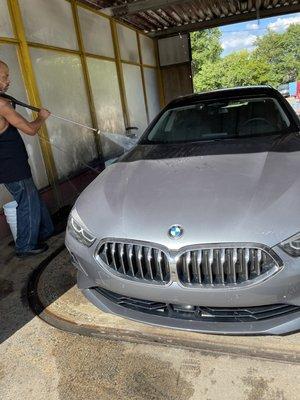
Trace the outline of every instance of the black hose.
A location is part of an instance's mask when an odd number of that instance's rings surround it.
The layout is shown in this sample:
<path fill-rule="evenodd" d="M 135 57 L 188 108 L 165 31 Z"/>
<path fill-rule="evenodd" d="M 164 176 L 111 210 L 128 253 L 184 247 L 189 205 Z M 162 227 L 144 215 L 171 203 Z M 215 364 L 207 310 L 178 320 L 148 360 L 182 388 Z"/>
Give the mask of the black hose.
<path fill-rule="evenodd" d="M 11 96 L 4 93 L 0 93 L 0 97 L 5 98 L 20 106 L 27 108 L 34 111 L 39 112 L 40 110 L 39 108 L 32 106 L 18 100 Z"/>

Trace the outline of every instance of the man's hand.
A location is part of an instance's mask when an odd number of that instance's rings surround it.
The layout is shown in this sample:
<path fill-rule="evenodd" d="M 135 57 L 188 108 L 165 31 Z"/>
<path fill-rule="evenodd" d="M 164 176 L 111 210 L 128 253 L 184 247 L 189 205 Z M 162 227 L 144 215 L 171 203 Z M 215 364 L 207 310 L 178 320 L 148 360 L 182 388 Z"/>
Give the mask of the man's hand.
<path fill-rule="evenodd" d="M 51 114 L 49 111 L 43 108 L 38 112 L 38 117 L 45 121 Z"/>

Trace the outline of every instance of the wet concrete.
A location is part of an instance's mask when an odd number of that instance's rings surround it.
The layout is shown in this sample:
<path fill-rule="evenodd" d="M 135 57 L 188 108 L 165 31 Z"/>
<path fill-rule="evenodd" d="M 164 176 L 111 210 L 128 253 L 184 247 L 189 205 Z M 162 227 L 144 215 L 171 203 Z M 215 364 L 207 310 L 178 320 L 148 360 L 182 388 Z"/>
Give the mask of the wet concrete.
<path fill-rule="evenodd" d="M 93 400 L 115 400 L 119 399 L 142 400 L 188 400 L 192 399 L 219 400 L 234 399 L 259 400 L 297 400 L 299 391 L 298 377 L 300 372 L 300 367 L 252 359 L 231 357 L 230 355 L 204 355 L 198 352 L 140 344 L 138 345 L 72 335 L 56 330 L 35 319 L 15 336 L 2 345 L 3 351 L 0 370 L 1 399 L 10 400 L 18 398 L 26 399 Z"/>
<path fill-rule="evenodd" d="M 1 279 L 0 282 L 0 300 L 4 299 L 6 297 L 13 292 L 13 282 L 10 281 L 5 279 Z"/>
<path fill-rule="evenodd" d="M 228 400 L 299 400 L 300 385 L 299 381 L 300 367 L 292 358 L 292 354 L 299 351 L 299 336 L 258 338 L 229 338 L 196 334 L 192 339 L 214 347 L 216 351 L 205 352 L 201 349 L 182 348 L 179 341 L 172 343 L 174 335 L 179 335 L 180 340 L 187 339 L 188 333 L 150 327 L 101 313 L 86 301 L 75 287 L 70 287 L 74 282 L 74 272 L 69 264 L 65 253 L 50 263 L 51 268 L 41 278 L 38 289 L 44 293 L 44 301 L 48 304 L 45 312 L 56 311 L 81 323 L 101 323 L 105 329 L 105 336 L 93 337 L 74 335 L 54 328 L 32 313 L 25 297 L 25 289 L 29 275 L 46 255 L 23 262 L 14 258 L 11 247 L 2 245 L 0 249 L 1 258 L 7 262 L 1 264 L 0 275 L 1 282 L 6 281 L 3 286 L 6 295 L 0 299 L 0 311 L 1 321 L 0 330 L 2 342 L 0 346 L 0 400 L 28 399 L 33 400 L 115 400 L 119 399 L 142 400 Z M 234 347 L 254 347 L 258 351 L 262 348 L 271 353 L 285 352 L 291 359 L 268 360 L 260 357 L 249 357 L 246 352 L 233 354 L 229 350 Z M 52 242 L 52 250 L 59 247 L 62 242 L 61 238 Z M 109 339 L 109 331 L 114 340 L 119 331 L 118 341 Z M 134 331 L 140 333 L 135 341 Z M 140 343 L 141 334 L 144 338 L 144 343 Z M 157 340 L 151 341 L 155 335 Z"/>
<path fill-rule="evenodd" d="M 55 354 L 64 372 L 60 375 L 59 392 L 62 398 L 80 398 L 80 393 L 85 397 L 86 387 L 80 388 L 80 382 L 72 388 L 67 387 L 69 380 L 76 372 L 82 382 L 99 382 L 95 385 L 91 385 L 89 398 L 102 398 L 155 399 L 172 399 L 176 398 L 189 399 L 193 396 L 194 390 L 187 380 L 178 373 L 178 368 L 169 360 L 160 359 L 151 353 L 141 352 L 130 345 L 106 341 L 102 342 L 100 348 L 98 339 L 80 339 L 75 341 L 70 337 L 63 351 L 59 351 Z M 65 368 L 72 359 L 72 369 Z M 74 361 L 74 351 L 76 351 L 76 357 Z"/>

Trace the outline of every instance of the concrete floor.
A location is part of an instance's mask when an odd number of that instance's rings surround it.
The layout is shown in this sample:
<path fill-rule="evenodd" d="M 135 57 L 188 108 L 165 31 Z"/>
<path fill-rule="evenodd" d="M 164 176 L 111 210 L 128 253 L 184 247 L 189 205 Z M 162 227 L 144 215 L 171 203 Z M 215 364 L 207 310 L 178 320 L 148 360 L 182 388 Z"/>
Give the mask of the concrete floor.
<path fill-rule="evenodd" d="M 54 328 L 32 312 L 28 305 L 26 288 L 29 277 L 46 255 L 22 261 L 13 257 L 13 248 L 4 243 L 0 247 L 0 400 L 31 399 L 98 400 L 132 399 L 187 400 L 192 399 L 221 400 L 296 400 L 300 399 L 299 365 L 300 347 L 300 334 L 283 337 L 236 338 L 195 334 L 151 327 L 103 314 L 87 302 L 73 285 L 74 275 L 64 252 L 51 262 L 51 267 L 42 274 L 38 287 L 45 309 L 40 316 L 55 315 L 60 319 L 65 318 L 73 325 L 90 325 L 100 333 L 96 337 L 80 336 Z M 51 250 L 58 248 L 64 241 L 62 237 L 52 241 Z"/>

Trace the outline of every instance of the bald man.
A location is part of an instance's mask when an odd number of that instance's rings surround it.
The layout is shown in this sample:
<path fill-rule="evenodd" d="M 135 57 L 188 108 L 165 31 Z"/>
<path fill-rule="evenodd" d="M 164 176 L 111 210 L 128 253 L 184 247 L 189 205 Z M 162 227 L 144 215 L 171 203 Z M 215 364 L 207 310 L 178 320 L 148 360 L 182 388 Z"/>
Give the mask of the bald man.
<path fill-rule="evenodd" d="M 36 119 L 31 122 L 28 121 L 15 110 L 15 105 L 5 98 L 1 98 L 1 93 L 5 93 L 8 89 L 10 84 L 9 69 L 6 63 L 0 60 L 0 184 L 3 183 L 18 204 L 17 211 L 17 226 L 16 255 L 21 258 L 34 255 L 39 254 L 47 250 L 48 246 L 45 242 L 53 233 L 53 225 L 48 211 L 41 199 L 32 178 L 31 170 L 28 161 L 28 155 L 22 138 L 18 130 L 30 136 L 35 136 L 44 122 L 50 115 L 49 111 L 41 109 Z"/>

